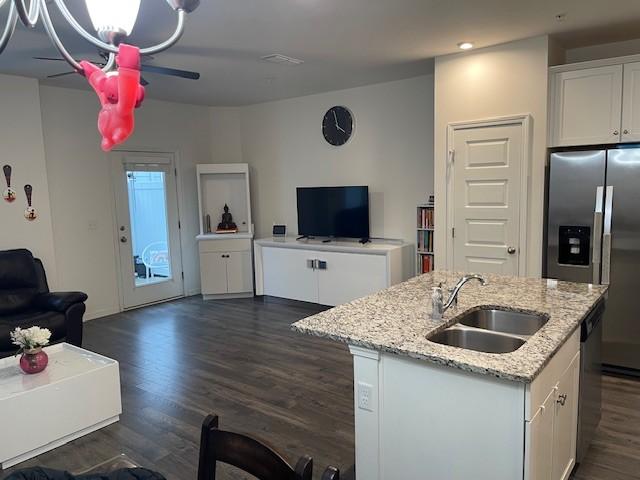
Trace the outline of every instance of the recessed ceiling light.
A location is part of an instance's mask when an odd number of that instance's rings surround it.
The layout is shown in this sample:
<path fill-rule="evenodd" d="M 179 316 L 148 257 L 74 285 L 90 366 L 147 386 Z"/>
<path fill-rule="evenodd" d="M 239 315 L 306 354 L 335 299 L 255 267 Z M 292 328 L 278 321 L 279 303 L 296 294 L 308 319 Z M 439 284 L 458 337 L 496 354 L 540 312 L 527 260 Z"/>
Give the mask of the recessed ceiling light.
<path fill-rule="evenodd" d="M 469 42 L 460 42 L 462 43 L 458 43 L 458 47 L 463 50 L 468 50 L 473 48 L 473 43 Z"/>

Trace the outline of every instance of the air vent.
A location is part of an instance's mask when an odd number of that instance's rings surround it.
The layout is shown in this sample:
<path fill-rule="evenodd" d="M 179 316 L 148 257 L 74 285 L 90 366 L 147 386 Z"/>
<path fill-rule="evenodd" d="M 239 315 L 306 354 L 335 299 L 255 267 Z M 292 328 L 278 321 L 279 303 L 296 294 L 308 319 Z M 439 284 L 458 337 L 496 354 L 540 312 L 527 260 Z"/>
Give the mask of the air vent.
<path fill-rule="evenodd" d="M 299 65 L 305 62 L 302 60 L 290 57 L 280 54 L 269 54 L 271 55 L 261 56 L 261 60 L 272 63 L 286 65 L 290 65 L 294 66 Z"/>

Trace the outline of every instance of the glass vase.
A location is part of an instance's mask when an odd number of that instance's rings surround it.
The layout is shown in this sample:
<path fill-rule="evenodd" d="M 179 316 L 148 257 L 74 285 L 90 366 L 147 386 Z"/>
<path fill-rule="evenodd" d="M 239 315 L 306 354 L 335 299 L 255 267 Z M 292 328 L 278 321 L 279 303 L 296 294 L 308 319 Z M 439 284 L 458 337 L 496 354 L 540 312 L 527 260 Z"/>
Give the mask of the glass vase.
<path fill-rule="evenodd" d="M 36 348 L 24 351 L 20 359 L 20 368 L 27 374 L 33 374 L 41 372 L 48 366 L 48 355 L 40 348 Z"/>

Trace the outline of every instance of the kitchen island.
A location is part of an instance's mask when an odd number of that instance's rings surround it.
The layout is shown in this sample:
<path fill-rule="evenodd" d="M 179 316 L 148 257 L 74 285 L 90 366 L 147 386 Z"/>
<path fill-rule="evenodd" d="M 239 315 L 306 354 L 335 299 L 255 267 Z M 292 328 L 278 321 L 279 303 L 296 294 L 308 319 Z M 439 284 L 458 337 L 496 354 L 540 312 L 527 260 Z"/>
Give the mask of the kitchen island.
<path fill-rule="evenodd" d="M 567 479 L 575 462 L 579 371 L 579 325 L 604 299 L 608 287 L 486 274 L 487 284 L 469 283 L 460 292 L 457 306 L 446 311 L 442 320 L 431 319 L 431 292 L 435 285 L 453 286 L 463 274 L 454 272 L 434 272 L 410 280 L 369 296 L 302 320 L 292 326 L 297 331 L 347 343 L 353 356 L 356 436 L 356 467 L 358 478 L 367 480 L 416 479 Z M 472 312 L 481 311 L 520 312 L 542 319 L 540 328 L 528 335 L 520 335 L 511 352 L 491 353 L 431 341 Z"/>

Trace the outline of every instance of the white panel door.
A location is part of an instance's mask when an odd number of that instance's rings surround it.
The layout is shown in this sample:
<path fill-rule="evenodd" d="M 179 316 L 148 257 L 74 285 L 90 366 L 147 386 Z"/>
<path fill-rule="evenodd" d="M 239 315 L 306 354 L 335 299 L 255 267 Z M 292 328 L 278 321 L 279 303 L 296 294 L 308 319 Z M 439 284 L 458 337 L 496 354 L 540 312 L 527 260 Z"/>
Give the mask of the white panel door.
<path fill-rule="evenodd" d="M 552 480 L 568 480 L 576 460 L 578 400 L 579 386 L 579 354 L 577 354 L 570 365 L 559 380 L 556 392 L 553 449 L 553 457 Z"/>
<path fill-rule="evenodd" d="M 228 293 L 241 293 L 253 291 L 252 264 L 251 255 L 249 251 L 244 251 L 242 252 L 229 252 L 227 258 L 227 277 Z"/>
<path fill-rule="evenodd" d="M 222 252 L 200 252 L 201 286 L 202 294 L 207 295 L 224 294 L 228 292 L 227 275 L 227 268 L 226 253 Z"/>
<path fill-rule="evenodd" d="M 518 275 L 520 192 L 521 170 L 524 159 L 523 142 L 523 125 L 519 124 L 488 126 L 455 130 L 454 137 L 453 187 L 452 192 L 454 236 L 453 247 L 453 267 L 456 271 Z"/>
<path fill-rule="evenodd" d="M 383 255 L 351 254 L 346 253 L 318 252 L 317 259 L 327 264 L 320 266 L 318 272 L 319 287 L 318 285 L 319 298 L 318 303 L 331 306 L 342 304 L 374 293 L 387 287 L 387 257 Z"/>
<path fill-rule="evenodd" d="M 525 433 L 526 437 L 525 450 L 525 480 L 550 480 L 552 472 L 553 444 L 553 431 L 555 412 L 555 402 L 556 400 L 555 389 L 549 395 L 538 411 L 530 421 L 525 423 Z"/>
<path fill-rule="evenodd" d="M 622 136 L 621 138 L 623 142 L 640 141 L 640 62 L 624 64 L 624 81 L 622 115 Z"/>
<path fill-rule="evenodd" d="M 568 146 L 587 145 L 619 142 L 620 138 L 621 113 L 622 105 L 622 85 L 623 69 L 622 65 L 616 65 L 596 68 L 556 73 L 553 80 L 554 96 L 553 100 L 552 139 L 552 146 Z"/>
<path fill-rule="evenodd" d="M 280 248 L 262 247 L 264 293 L 265 295 L 318 303 L 318 280 L 317 271 L 308 266 L 308 261 L 317 258 L 317 252 Z"/>

